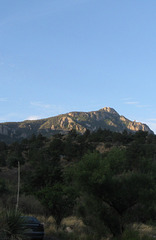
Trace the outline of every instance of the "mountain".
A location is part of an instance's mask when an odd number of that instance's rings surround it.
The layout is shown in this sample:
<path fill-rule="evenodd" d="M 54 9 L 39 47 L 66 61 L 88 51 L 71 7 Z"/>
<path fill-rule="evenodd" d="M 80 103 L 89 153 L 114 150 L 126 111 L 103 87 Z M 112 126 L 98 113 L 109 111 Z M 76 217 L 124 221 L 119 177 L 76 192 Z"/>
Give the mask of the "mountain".
<path fill-rule="evenodd" d="M 66 114 L 62 114 L 57 116 L 39 120 L 28 120 L 20 122 L 16 122 L 0 123 L 0 140 L 2 141 L 11 142 L 21 140 L 21 139 L 30 137 L 33 134 L 37 134 L 41 133 L 43 135 L 48 137 L 57 133 L 62 133 L 64 134 L 74 129 L 78 132 L 83 134 L 88 129 L 91 131 L 95 131 L 99 129 L 99 128 L 104 129 L 108 129 L 112 131 L 121 132 L 125 130 L 134 132 L 139 130 L 146 131 L 150 133 L 153 133 L 151 129 L 145 124 L 138 122 L 129 120 L 123 116 L 120 116 L 113 108 L 105 107 L 97 111 L 85 112 L 71 112 Z"/>

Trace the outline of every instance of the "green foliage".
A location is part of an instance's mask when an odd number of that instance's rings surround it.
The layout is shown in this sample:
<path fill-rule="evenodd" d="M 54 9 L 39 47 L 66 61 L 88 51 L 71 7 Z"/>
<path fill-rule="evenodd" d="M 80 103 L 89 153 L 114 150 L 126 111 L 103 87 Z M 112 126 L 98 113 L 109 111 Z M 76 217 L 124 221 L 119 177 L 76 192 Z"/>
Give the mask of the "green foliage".
<path fill-rule="evenodd" d="M 88 238 L 99 239 L 107 234 L 120 235 L 123 233 L 126 224 L 136 221 L 144 222 L 149 221 L 155 221 L 156 211 L 155 205 L 156 197 L 156 139 L 155 135 L 149 135 L 144 132 L 138 132 L 134 134 L 125 131 L 122 133 L 112 132 L 109 130 L 98 129 L 97 133 L 86 131 L 85 135 L 80 135 L 74 130 L 67 135 L 58 134 L 49 139 L 45 138 L 40 133 L 38 136 L 32 135 L 31 139 L 26 139 L 19 143 L 16 142 L 9 145 L 0 142 L 0 164 L 2 167 L 1 177 L 7 172 L 7 168 L 3 166 L 11 167 L 12 173 L 15 173 L 18 161 L 22 163 L 21 172 L 21 203 L 25 204 L 25 212 L 29 211 L 33 212 L 32 205 L 36 203 L 37 207 L 42 206 L 42 211 L 45 210 L 46 214 L 52 214 L 56 219 L 58 226 L 63 218 L 75 212 L 82 217 L 88 229 Z M 3 203 L 6 201 L 5 194 L 8 188 L 13 188 L 8 194 L 15 193 L 14 186 L 9 177 L 6 181 L 0 181 L 0 192 Z M 30 206 L 26 204 L 27 199 L 32 199 L 33 204 Z M 41 203 L 41 205 L 35 201 L 36 197 Z M 77 239 L 73 233 L 73 238 Z M 99 146 L 103 147 L 102 151 Z M 9 199 L 13 199 L 12 195 Z"/>
<path fill-rule="evenodd" d="M 52 153 L 50 154 L 59 155 L 57 156 L 62 155 L 64 154 L 64 144 L 62 140 L 58 138 L 54 138 L 51 142 L 49 146 L 49 151 Z"/>
<path fill-rule="evenodd" d="M 35 154 L 31 156 L 31 163 L 33 167 L 28 173 L 29 174 L 24 174 L 25 179 L 25 183 L 22 191 L 28 194 L 35 195 L 45 207 L 47 212 L 52 214 L 55 218 L 58 226 L 63 218 L 72 214 L 75 198 L 74 196 L 75 192 L 71 186 L 66 185 L 65 180 L 63 176 L 63 169 L 60 162 L 60 158 L 59 154 L 61 153 L 61 149 L 63 149 L 63 143 L 61 147 L 62 140 L 58 139 L 54 139 L 48 146 L 47 148 L 42 148 Z"/>
<path fill-rule="evenodd" d="M 41 149 L 35 154 L 31 156 L 31 163 L 32 167 L 29 171 L 29 172 L 23 174 L 24 180 L 25 178 L 25 183 L 23 187 L 23 191 L 24 191 L 28 194 L 34 194 L 34 192 L 39 190 L 45 187 L 46 186 L 50 186 L 54 185 L 54 184 L 62 181 L 62 171 L 61 167 L 60 162 L 57 156 L 52 157 L 46 149 Z"/>
<path fill-rule="evenodd" d="M 141 143 L 139 144 L 144 143 L 145 143 L 148 135 L 148 132 L 141 131 L 137 131 L 134 135 L 134 139 L 135 141 Z"/>
<path fill-rule="evenodd" d="M 72 215 L 75 198 L 76 197 L 73 188 L 69 187 L 59 183 L 56 184 L 50 187 L 47 187 L 49 186 L 43 188 L 37 192 L 37 196 L 40 200 L 42 203 L 55 218 L 56 222 L 59 227 L 60 224 L 62 219 L 65 217 Z"/>
<path fill-rule="evenodd" d="M 7 163 L 7 165 L 9 168 L 13 167 L 17 167 L 18 166 L 18 162 L 20 162 L 20 164 L 24 164 L 24 160 L 22 156 L 19 156 L 15 154 L 17 153 L 12 153 L 11 155 L 10 153 L 6 161 Z"/>
<path fill-rule="evenodd" d="M 123 232 L 122 236 L 113 238 L 113 240 L 153 240 L 154 238 L 150 236 L 141 234 L 140 235 L 139 231 L 138 231 L 131 229 L 127 229 Z"/>
<path fill-rule="evenodd" d="M 41 203 L 37 198 L 38 197 L 36 197 L 32 195 L 25 195 L 20 194 L 19 208 L 22 213 L 27 215 L 31 213 L 32 215 L 36 214 L 34 215 L 41 215 L 41 214 L 43 215 L 46 211 L 42 204 Z"/>
<path fill-rule="evenodd" d="M 7 147 L 6 143 L 2 142 L 0 142 L 0 165 L 1 167 L 6 166 L 7 151 Z"/>
<path fill-rule="evenodd" d="M 6 166 L 6 162 L 7 154 L 3 152 L 0 152 L 0 167 L 2 167 Z"/>
<path fill-rule="evenodd" d="M 82 234 L 78 232 L 74 232 L 68 233 L 63 231 L 59 231 L 57 234 L 57 238 L 63 240 L 93 240 L 97 239 L 95 240 L 100 240 L 96 234 L 92 235 L 90 232 L 84 233 L 86 234 L 82 233 Z"/>
<path fill-rule="evenodd" d="M 4 238 L 3 239 L 7 238 L 10 239 L 14 239 L 21 240 L 23 236 L 23 223 L 21 218 L 21 214 L 20 213 L 15 211 L 16 210 L 6 210 L 0 213 L 0 223 L 1 221 L 0 228 L 0 237 Z"/>
<path fill-rule="evenodd" d="M 115 148 L 104 157 L 97 153 L 92 153 L 87 155 L 78 163 L 77 163 L 73 172 L 76 179 L 76 186 L 80 194 L 79 202 L 81 204 L 78 211 L 80 215 L 89 226 L 96 228 L 95 231 L 102 235 L 97 226 L 101 223 L 114 235 L 121 234 L 124 228 L 126 223 L 130 223 L 134 221 L 146 221 L 152 217 L 152 212 L 156 214 L 155 204 L 156 198 L 156 187 L 155 176 L 156 172 L 152 162 L 144 159 L 144 166 L 150 165 L 150 174 L 142 169 L 141 165 L 134 171 L 128 169 L 127 164 L 126 151 L 123 149 Z"/>
<path fill-rule="evenodd" d="M 0 141 L 0 151 L 4 151 L 7 150 L 7 146 L 5 142 Z"/>
<path fill-rule="evenodd" d="M 8 192 L 7 185 L 6 187 L 6 182 L 2 179 L 0 179 L 0 194 L 1 196 L 6 193 Z"/>

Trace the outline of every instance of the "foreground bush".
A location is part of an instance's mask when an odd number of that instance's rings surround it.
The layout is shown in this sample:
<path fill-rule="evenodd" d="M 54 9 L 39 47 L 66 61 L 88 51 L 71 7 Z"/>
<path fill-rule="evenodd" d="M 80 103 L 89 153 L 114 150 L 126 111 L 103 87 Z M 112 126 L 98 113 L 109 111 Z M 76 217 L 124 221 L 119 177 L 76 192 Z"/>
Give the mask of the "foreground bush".
<path fill-rule="evenodd" d="M 0 213 L 0 239 L 4 239 L 19 240 L 23 239 L 23 231 L 21 215 L 17 210 L 17 212 L 14 210 L 6 210 Z"/>
<path fill-rule="evenodd" d="M 138 231 L 131 229 L 129 229 L 125 231 L 124 232 L 121 237 L 117 238 L 113 238 L 113 240 L 152 240 L 154 239 L 154 235 L 153 237 L 147 235 L 143 235 Z"/>

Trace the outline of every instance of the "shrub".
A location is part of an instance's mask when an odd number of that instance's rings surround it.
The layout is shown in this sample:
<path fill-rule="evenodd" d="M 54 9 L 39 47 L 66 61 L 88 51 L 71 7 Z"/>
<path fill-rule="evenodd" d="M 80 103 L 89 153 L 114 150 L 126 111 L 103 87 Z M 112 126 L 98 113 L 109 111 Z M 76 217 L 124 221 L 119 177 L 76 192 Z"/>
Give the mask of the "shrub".
<path fill-rule="evenodd" d="M 38 199 L 37 200 L 34 196 L 30 195 L 21 195 L 20 198 L 19 205 L 19 209 L 25 214 L 44 214 L 45 209 L 44 208 Z"/>
<path fill-rule="evenodd" d="M 9 239 L 13 240 L 14 239 L 21 240 L 23 236 L 23 223 L 21 218 L 21 214 L 18 212 L 14 210 L 6 210 L 0 213 L 0 223 L 1 221 L 0 228 L 0 239 Z"/>
<path fill-rule="evenodd" d="M 121 237 L 115 238 L 112 239 L 115 240 L 153 240 L 153 237 L 146 235 L 142 235 L 139 231 L 132 229 L 126 229 L 123 233 Z"/>

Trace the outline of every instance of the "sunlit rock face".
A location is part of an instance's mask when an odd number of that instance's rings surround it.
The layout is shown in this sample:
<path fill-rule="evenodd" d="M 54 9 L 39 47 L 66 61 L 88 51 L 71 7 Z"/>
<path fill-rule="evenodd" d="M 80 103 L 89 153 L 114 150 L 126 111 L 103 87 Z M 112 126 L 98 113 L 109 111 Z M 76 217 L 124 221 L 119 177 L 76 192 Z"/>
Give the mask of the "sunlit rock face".
<path fill-rule="evenodd" d="M 129 129 L 133 131 L 137 131 L 142 130 L 140 131 L 145 131 L 149 132 L 149 127 L 146 125 L 139 122 L 130 122 L 128 126 L 127 125 L 128 129 Z"/>
<path fill-rule="evenodd" d="M 113 108 L 107 107 L 105 107 L 100 110 L 98 111 L 102 111 L 107 112 L 113 114 L 117 114 L 118 116 L 118 114 Z"/>
<path fill-rule="evenodd" d="M 127 129 L 135 132 L 140 130 L 141 131 L 146 131 L 150 133 L 153 133 L 149 127 L 145 124 L 141 123 L 142 122 L 131 121 L 127 119 L 123 116 L 120 116 L 120 120 L 127 126 Z"/>
<path fill-rule="evenodd" d="M 54 134 L 59 133 L 64 134 L 62 133 L 67 133 L 73 129 L 82 134 L 88 129 L 92 132 L 98 130 L 99 128 L 104 129 L 108 129 L 112 131 L 121 132 L 125 130 L 133 132 L 141 130 L 142 131 L 146 131 L 150 133 L 153 133 L 149 127 L 145 124 L 138 122 L 130 120 L 123 116 L 120 116 L 113 108 L 105 107 L 97 111 L 85 112 L 72 112 L 64 114 L 49 118 L 37 120 L 29 120 L 21 122 L 3 123 L 0 124 L 0 140 L 11 142 L 25 138 L 29 137 L 33 134 L 37 135 L 40 133 L 43 135 L 48 137 Z"/>

